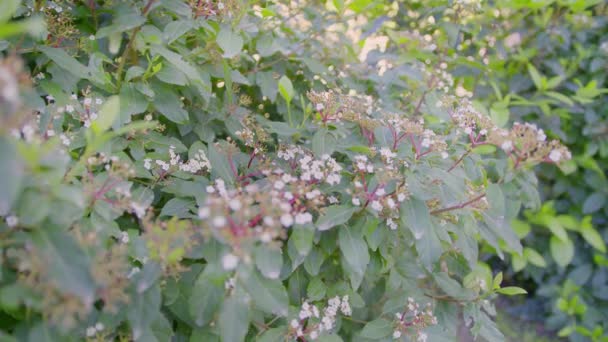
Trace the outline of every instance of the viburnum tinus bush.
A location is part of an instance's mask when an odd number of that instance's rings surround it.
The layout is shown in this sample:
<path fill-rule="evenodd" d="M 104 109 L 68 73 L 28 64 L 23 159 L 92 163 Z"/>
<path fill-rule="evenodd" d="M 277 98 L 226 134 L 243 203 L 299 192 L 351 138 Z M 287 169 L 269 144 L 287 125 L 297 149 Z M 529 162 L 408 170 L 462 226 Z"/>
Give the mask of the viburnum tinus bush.
<path fill-rule="evenodd" d="M 526 293 L 518 287 L 501 287 L 502 273 L 478 263 L 478 242 L 488 243 L 497 255 L 522 252 L 520 241 L 509 225 L 522 206 L 538 200 L 531 165 L 569 160 L 569 152 L 533 125 L 524 123 L 502 129 L 463 96 L 455 95 L 450 63 L 457 55 L 446 42 L 446 26 L 427 19 L 416 29 L 394 26 L 399 7 L 360 1 L 344 4 L 253 3 L 164 0 L 128 1 L 12 1 L 5 2 L 0 34 L 4 56 L 0 65 L 2 122 L 0 130 L 2 269 L 0 284 L 0 326 L 7 340 L 274 341 L 451 340 L 466 326 L 472 334 L 494 342 L 503 338 L 492 321 L 494 297 Z M 474 2 L 436 3 L 454 21 L 467 19 L 465 14 L 479 10 Z M 46 21 L 46 30 L 36 30 L 26 22 Z M 416 56 L 401 53 L 419 48 Z"/>

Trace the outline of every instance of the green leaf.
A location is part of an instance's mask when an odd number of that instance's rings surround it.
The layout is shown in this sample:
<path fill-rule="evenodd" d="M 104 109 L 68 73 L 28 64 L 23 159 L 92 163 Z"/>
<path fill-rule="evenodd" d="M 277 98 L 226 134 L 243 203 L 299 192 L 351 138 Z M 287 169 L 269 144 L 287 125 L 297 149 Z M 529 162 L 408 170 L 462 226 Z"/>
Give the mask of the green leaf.
<path fill-rule="evenodd" d="M 520 270 L 524 269 L 527 264 L 527 259 L 524 258 L 524 257 L 517 254 L 513 254 L 512 257 L 512 266 L 514 271 L 517 272 L 522 271 Z"/>
<path fill-rule="evenodd" d="M 223 300 L 225 292 L 223 284 L 218 286 L 213 280 L 209 273 L 204 271 L 197 278 L 193 286 L 191 295 L 188 302 L 190 314 L 199 327 L 203 327 L 213 320 Z"/>
<path fill-rule="evenodd" d="M 434 273 L 433 277 L 440 288 L 448 295 L 453 298 L 461 300 L 469 300 L 475 297 L 474 293 L 470 290 L 461 286 L 459 282 L 451 278 L 447 273 L 443 272 L 439 272 L 435 274 Z"/>
<path fill-rule="evenodd" d="M 98 118 L 91 123 L 91 129 L 97 134 L 104 132 L 110 128 L 118 116 L 120 111 L 120 97 L 115 95 L 108 98 L 103 104 L 99 111 Z"/>
<path fill-rule="evenodd" d="M 430 234 L 431 226 L 431 219 L 428 207 L 424 201 L 414 197 L 409 200 L 402 203 L 401 206 L 401 220 L 402 224 L 410 229 L 416 240 L 421 239 L 426 234 Z"/>
<path fill-rule="evenodd" d="M 241 52 L 243 45 L 243 39 L 240 35 L 236 33 L 228 26 L 222 26 L 222 27 L 217 35 L 216 41 L 220 47 L 224 52 L 223 57 L 227 58 L 231 58 L 237 55 Z"/>
<path fill-rule="evenodd" d="M 214 178 L 220 178 L 230 183 L 234 183 L 235 177 L 233 171 L 232 171 L 228 160 L 224 153 L 221 152 L 215 144 L 210 144 L 208 147 L 208 158 L 212 167 L 211 173 Z"/>
<path fill-rule="evenodd" d="M 565 267 L 571 262 L 574 255 L 574 246 L 570 239 L 562 240 L 556 237 L 557 236 L 552 236 L 550 240 L 550 248 L 552 256 L 556 263 L 562 267 Z"/>
<path fill-rule="evenodd" d="M 255 264 L 264 277 L 271 279 L 276 279 L 279 277 L 281 269 L 283 265 L 283 261 L 281 249 L 268 246 L 260 245 L 255 248 L 254 253 Z"/>
<path fill-rule="evenodd" d="M 392 334 L 394 329 L 393 324 L 391 321 L 381 318 L 369 322 L 365 325 L 360 334 L 361 337 L 374 340 L 379 340 L 388 336 Z"/>
<path fill-rule="evenodd" d="M 96 38 L 99 39 L 104 38 L 117 33 L 122 33 L 143 25 L 147 21 L 144 17 L 134 11 L 128 11 L 124 13 L 121 11 L 116 11 L 114 16 L 112 24 L 101 28 L 97 31 Z"/>
<path fill-rule="evenodd" d="M 250 319 L 250 309 L 245 299 L 237 293 L 225 300 L 219 317 L 219 327 L 221 338 L 223 342 L 239 342 L 244 341 L 249 327 Z"/>
<path fill-rule="evenodd" d="M 171 121 L 180 124 L 185 124 L 189 122 L 189 116 L 187 111 L 183 109 L 183 104 L 178 94 L 170 87 L 161 83 L 155 83 L 153 87 L 155 94 L 153 103 L 156 109 Z"/>
<path fill-rule="evenodd" d="M 494 277 L 492 284 L 493 289 L 501 288 L 500 287 L 500 286 L 503 280 L 503 274 L 504 273 L 500 272 Z"/>
<path fill-rule="evenodd" d="M 323 231 L 327 230 L 338 225 L 346 223 L 357 209 L 357 208 L 347 205 L 334 205 L 326 208 L 324 214 L 320 216 L 315 224 L 318 230 Z"/>
<path fill-rule="evenodd" d="M 3 177 L 0 177 L 0 216 L 5 216 L 9 214 L 13 208 L 13 206 L 19 195 L 24 174 L 23 171 L 23 165 L 21 159 L 18 155 L 16 150 L 12 143 L 4 137 L 0 137 L 0 173 Z"/>
<path fill-rule="evenodd" d="M 535 250 L 531 248 L 525 247 L 523 251 L 523 255 L 527 260 L 530 263 L 534 265 L 539 267 L 543 267 L 543 268 L 547 266 L 546 262 L 542 255 L 541 255 Z"/>
<path fill-rule="evenodd" d="M 61 68 L 65 70 L 75 76 L 82 79 L 88 79 L 94 82 L 102 84 L 105 83 L 105 80 L 96 74 L 93 74 L 90 69 L 86 67 L 79 62 L 73 57 L 67 54 L 66 50 L 59 48 L 54 48 L 46 46 L 40 46 L 37 48 L 41 51 Z"/>
<path fill-rule="evenodd" d="M 287 76 L 283 75 L 280 79 L 278 83 L 278 89 L 281 95 L 287 103 L 290 103 L 294 96 L 295 95 L 293 86 L 291 81 Z"/>
<path fill-rule="evenodd" d="M 322 128 L 317 130 L 312 139 L 312 150 L 316 157 L 319 158 L 326 154 L 331 155 L 334 151 L 336 147 L 337 141 L 334 135 L 329 132 L 326 128 Z"/>
<path fill-rule="evenodd" d="M 543 85 L 542 76 L 538 71 L 532 64 L 527 64 L 528 70 L 533 82 L 535 85 L 537 89 L 542 90 L 544 89 Z"/>
<path fill-rule="evenodd" d="M 21 2 L 20 0 L 3 0 L 0 4 L 0 23 L 3 23 L 11 19 L 13 15 L 17 10 Z"/>
<path fill-rule="evenodd" d="M 606 246 L 601 235 L 590 224 L 581 228 L 580 232 L 585 240 L 592 246 L 599 251 L 606 254 Z"/>
<path fill-rule="evenodd" d="M 357 278 L 354 279 L 362 278 L 365 273 L 367 266 L 370 261 L 370 257 L 367 245 L 362 236 L 349 227 L 342 227 L 339 231 L 339 246 L 343 256 L 343 262 L 347 263 L 350 267 L 352 272 L 356 274 Z M 352 276 L 351 277 L 351 283 L 354 283 Z M 353 286 L 354 289 L 359 286 Z"/>
<path fill-rule="evenodd" d="M 607 197 L 604 193 L 596 192 L 587 197 L 583 204 L 583 214 L 591 214 L 596 212 L 603 208 L 607 201 Z"/>
<path fill-rule="evenodd" d="M 120 93 L 120 111 L 119 118 L 115 121 L 115 125 L 118 124 L 118 128 L 119 127 L 131 121 L 131 116 L 137 114 L 143 113 L 148 108 L 148 102 L 144 95 L 135 89 L 135 86 L 131 84 L 126 84 L 121 87 Z M 116 126 L 112 127 L 116 128 Z"/>
<path fill-rule="evenodd" d="M 307 287 L 307 296 L 309 300 L 314 301 L 318 301 L 324 298 L 327 288 L 323 282 L 319 277 L 315 277 L 310 281 Z"/>
<path fill-rule="evenodd" d="M 157 283 L 156 285 L 142 293 L 135 296 L 127 307 L 127 315 L 132 333 L 132 338 L 136 341 L 138 340 L 147 333 L 150 332 L 151 326 L 160 316 L 161 296 L 160 286 Z"/>
<path fill-rule="evenodd" d="M 194 207 L 194 201 L 182 198 L 174 197 L 169 200 L 163 207 L 160 213 L 159 217 L 167 216 L 174 217 L 187 217 L 187 212 L 189 214 L 190 208 Z"/>
<path fill-rule="evenodd" d="M 281 281 L 277 280 L 272 280 L 260 277 L 253 267 L 241 267 L 239 273 L 239 279 L 243 284 L 246 290 L 250 295 L 254 303 L 256 308 L 270 314 L 281 316 L 286 316 L 288 312 L 288 297 L 287 292 Z"/>
<path fill-rule="evenodd" d="M 71 235 L 57 228 L 51 227 L 45 227 L 45 229 L 39 229 L 31 232 L 34 243 L 45 260 L 49 261 L 46 266 L 46 270 L 51 278 L 56 284 L 58 289 L 64 293 L 77 296 L 87 305 L 92 305 L 95 297 L 96 286 L 93 278 L 89 270 L 90 265 L 88 257 Z"/>
<path fill-rule="evenodd" d="M 285 336 L 287 335 L 288 331 L 287 327 L 285 326 L 280 326 L 282 327 L 272 328 L 267 330 L 260 336 L 255 340 L 258 342 L 284 342 L 285 340 Z"/>
<path fill-rule="evenodd" d="M 497 289 L 496 292 L 498 292 L 498 293 L 511 296 L 521 294 L 527 294 L 527 291 L 521 288 L 517 287 L 502 287 L 504 288 Z"/>
<path fill-rule="evenodd" d="M 297 226 L 293 228 L 292 233 L 290 237 L 290 241 L 292 241 L 298 252 L 299 256 L 306 256 L 310 251 L 312 247 L 314 238 L 314 229 L 308 225 L 301 227 Z"/>

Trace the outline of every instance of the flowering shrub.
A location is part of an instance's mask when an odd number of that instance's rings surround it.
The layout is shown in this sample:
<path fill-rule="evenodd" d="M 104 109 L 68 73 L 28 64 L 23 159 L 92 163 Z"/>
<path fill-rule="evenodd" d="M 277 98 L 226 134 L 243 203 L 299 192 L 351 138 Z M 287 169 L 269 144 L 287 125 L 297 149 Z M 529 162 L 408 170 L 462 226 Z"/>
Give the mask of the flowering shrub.
<path fill-rule="evenodd" d="M 282 4 L 164 0 L 83 2 L 69 1 L 10 1 L 1 32 L 19 32 L 24 20 L 45 19 L 46 31 L 16 35 L 3 42 L 0 158 L 3 175 L 0 203 L 2 246 L 0 297 L 3 335 L 16 339 L 161 340 L 188 338 L 193 341 L 292 340 L 309 341 L 408 339 L 421 341 L 455 337 L 463 324 L 475 335 L 493 341 L 503 338 L 491 319 L 495 296 L 526 293 L 518 287 L 501 287 L 502 275 L 478 263 L 478 242 L 488 244 L 497 255 L 522 253 L 521 243 L 509 224 L 522 207 L 538 202 L 532 165 L 569 160 L 570 152 L 531 123 L 502 128 L 454 90 L 448 64 L 457 57 L 439 34 L 385 30 L 398 41 L 388 45 L 373 21 L 396 17 L 395 7 L 363 1 L 330 6 Z M 466 14 L 479 8 L 467 0 L 444 10 L 450 20 L 466 20 Z M 407 46 L 423 47 L 416 58 L 392 61 Z M 442 32 L 430 15 L 419 30 Z M 353 45 L 367 28 L 371 47 Z"/>

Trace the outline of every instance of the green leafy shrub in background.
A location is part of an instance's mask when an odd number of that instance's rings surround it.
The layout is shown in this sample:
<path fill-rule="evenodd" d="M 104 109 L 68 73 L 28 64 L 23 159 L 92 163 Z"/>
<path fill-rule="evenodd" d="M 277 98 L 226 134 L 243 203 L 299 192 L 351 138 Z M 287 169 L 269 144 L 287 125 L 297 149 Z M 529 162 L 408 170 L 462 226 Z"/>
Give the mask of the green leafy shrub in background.
<path fill-rule="evenodd" d="M 454 25 L 465 22 L 482 10 L 476 2 L 432 2 L 422 17 L 413 10 L 422 4 L 382 4 L 366 1 L 297 4 L 162 0 L 128 1 L 13 1 L 3 2 L 8 14 L 0 19 L 4 55 L 0 65 L 2 113 L 0 131 L 2 265 L 0 283 L 0 326 L 5 340 L 180 340 L 201 341 L 284 340 L 357 341 L 404 339 L 440 341 L 454 339 L 465 325 L 473 335 L 495 342 L 504 338 L 492 320 L 495 311 L 491 300 L 499 294 L 512 295 L 526 293 L 521 287 L 502 287 L 503 273 L 478 262 L 480 241 L 498 255 L 523 252 L 519 239 L 509 222 L 517 217 L 521 206 L 533 207 L 539 201 L 532 165 L 569 161 L 569 151 L 531 124 L 517 124 L 507 129 L 460 94 L 450 70 L 463 61 L 452 45 Z M 45 19 L 46 30 L 23 33 L 24 20 Z M 408 26 L 398 26 L 401 11 L 412 9 Z"/>
<path fill-rule="evenodd" d="M 606 251 L 608 212 L 606 171 L 608 167 L 608 121 L 606 75 L 608 64 L 608 7 L 604 1 L 548 1 L 533 1 L 496 2 L 493 15 L 478 15 L 463 30 L 467 31 L 461 44 L 464 51 L 478 51 L 487 66 L 476 65 L 460 66 L 458 81 L 478 98 L 492 117 L 502 122 L 522 120 L 535 122 L 551 136 L 563 140 L 573 152 L 573 158 L 558 168 L 546 165 L 538 167 L 541 196 L 547 202 L 540 208 L 526 212 L 520 220 L 515 221 L 514 227 L 524 246 L 522 255 L 513 254 L 511 259 L 512 271 L 519 272 L 515 279 L 528 279 L 535 283 L 538 300 L 526 302 L 519 314 L 529 317 L 543 317 L 547 326 L 574 341 L 607 341 L 608 297 L 608 258 Z"/>

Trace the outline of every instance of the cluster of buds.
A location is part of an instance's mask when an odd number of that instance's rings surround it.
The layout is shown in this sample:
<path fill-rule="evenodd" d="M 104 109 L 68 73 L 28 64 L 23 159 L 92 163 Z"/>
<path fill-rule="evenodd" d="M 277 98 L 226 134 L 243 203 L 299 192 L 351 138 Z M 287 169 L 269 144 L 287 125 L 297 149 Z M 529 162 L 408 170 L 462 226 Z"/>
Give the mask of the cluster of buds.
<path fill-rule="evenodd" d="M 523 162 L 534 163 L 544 162 L 555 163 L 570 159 L 571 155 L 567 148 L 558 141 L 554 140 L 548 141 L 545 132 L 533 124 L 516 122 L 510 130 L 499 128 L 492 122 L 490 118 L 476 110 L 468 100 L 460 100 L 460 105 L 451 112 L 451 116 L 458 128 L 467 135 L 472 146 L 487 144 L 498 146 L 513 159 L 516 167 Z"/>
<path fill-rule="evenodd" d="M 323 194 L 311 184 L 278 168 L 274 170 L 262 170 L 263 180 L 234 189 L 227 190 L 223 180 L 217 179 L 214 185 L 207 187 L 207 197 L 204 204 L 198 209 L 198 215 L 217 237 L 237 250 L 244 241 L 259 242 L 266 244 L 286 238 L 285 228 L 312 223 L 313 217 L 313 212 L 324 206 L 327 200 Z"/>
<path fill-rule="evenodd" d="M 423 311 L 421 310 L 419 304 L 415 302 L 413 298 L 409 297 L 404 312 L 399 312 L 395 314 L 393 338 L 396 339 L 400 339 L 404 334 L 416 339 L 419 342 L 426 342 L 428 337 L 422 330 L 432 325 L 436 325 L 438 323 L 436 318 L 433 313 L 430 302 L 427 304 Z"/>
<path fill-rule="evenodd" d="M 247 163 L 249 168 L 255 157 L 263 153 L 265 150 L 264 144 L 270 140 L 270 136 L 268 134 L 255 120 L 252 116 L 246 116 L 243 121 L 243 129 L 236 131 L 235 135 L 242 140 L 245 145 L 246 146 L 251 149 L 249 162 Z"/>
<path fill-rule="evenodd" d="M 322 333 L 330 331 L 334 328 L 337 316 L 340 313 L 345 316 L 349 316 L 353 313 L 349 303 L 349 297 L 346 295 L 341 298 L 336 296 L 328 300 L 328 304 L 323 310 L 322 314 L 316 306 L 305 301 L 302 305 L 301 309 L 298 314 L 298 317 L 291 320 L 290 325 L 289 335 L 299 339 L 307 337 L 315 341 Z"/>
<path fill-rule="evenodd" d="M 143 164 L 144 168 L 151 171 L 156 169 L 159 175 L 165 175 L 179 170 L 180 171 L 196 174 L 200 172 L 209 172 L 212 167 L 210 162 L 208 159 L 204 150 L 200 149 L 187 161 L 182 161 L 180 155 L 175 152 L 175 146 L 171 145 L 169 149 L 169 162 L 159 159 L 153 160 L 149 158 L 144 159 Z"/>
<path fill-rule="evenodd" d="M 319 114 L 320 119 L 323 123 L 332 122 L 339 122 L 343 121 L 358 122 L 369 118 L 373 111 L 373 99 L 369 96 L 347 95 L 343 94 L 336 90 L 330 90 L 322 92 L 308 91 L 307 96 L 314 106 L 315 111 Z"/>
<path fill-rule="evenodd" d="M 292 146 L 281 146 L 277 157 L 289 163 L 290 168 L 299 174 L 299 179 L 310 184 L 315 184 L 324 182 L 330 185 L 340 184 L 342 167 L 338 162 L 327 154 L 322 155 L 320 159 L 315 158 L 311 152 L 307 151 L 300 147 L 291 145 Z"/>
<path fill-rule="evenodd" d="M 489 133 L 497 129 L 496 125 L 492 121 L 488 116 L 481 113 L 477 110 L 469 100 L 465 99 L 458 99 L 458 104 L 450 114 L 452 119 L 458 127 L 459 131 L 463 133 L 469 137 L 469 139 L 474 146 L 483 143 L 482 141 L 485 140 Z M 444 104 L 449 104 L 452 99 L 445 99 L 447 100 Z"/>
<path fill-rule="evenodd" d="M 195 231 L 191 221 L 174 218 L 168 221 L 163 221 L 151 222 L 147 220 L 143 220 L 144 233 L 142 237 L 146 242 L 149 252 L 149 259 L 159 263 L 165 274 L 172 276 L 177 276 L 182 272 L 186 270 L 186 267 L 182 265 L 181 260 L 191 249 L 195 244 Z"/>
<path fill-rule="evenodd" d="M 25 287 L 40 295 L 41 301 L 40 306 L 45 318 L 51 323 L 67 329 L 74 327 L 78 320 L 84 319 L 93 307 L 93 302 L 94 298 L 83 298 L 59 288 L 49 273 L 50 269 L 48 266 L 49 257 L 33 246 L 26 244 L 24 248 L 14 249 L 7 249 L 5 262 L 14 263 L 17 271 L 18 282 Z"/>
<path fill-rule="evenodd" d="M 83 97 L 79 99 L 78 94 L 72 94 L 70 97 L 70 102 L 64 106 L 59 106 L 55 107 L 55 118 L 59 118 L 66 113 L 82 123 L 83 127 L 90 127 L 93 121 L 98 118 L 98 112 L 101 106 L 104 102 L 102 98 L 98 97 L 93 98 L 88 89 L 83 92 Z M 54 104 L 55 99 L 51 95 L 47 95 L 47 100 L 50 104 Z"/>
<path fill-rule="evenodd" d="M 121 161 L 118 156 L 109 156 L 102 152 L 88 158 L 87 161 L 87 166 L 91 169 L 101 166 L 105 170 L 117 176 L 125 178 L 131 177 L 135 175 L 135 171 L 128 162 Z"/>
<path fill-rule="evenodd" d="M 557 140 L 552 140 L 548 141 L 544 132 L 535 125 L 527 123 L 522 124 L 515 122 L 511 130 L 497 129 L 492 131 L 488 138 L 488 143 L 499 146 L 510 156 L 514 159 L 515 164 L 517 165 L 524 161 L 534 163 L 544 162 L 557 163 L 571 158 L 571 152 Z"/>
<path fill-rule="evenodd" d="M 387 193 L 384 186 L 378 185 L 373 188 L 369 187 L 364 176 L 362 174 L 361 181 L 357 180 L 354 181 L 354 191 L 350 191 L 352 196 L 352 204 L 356 206 L 361 206 L 364 208 L 370 207 L 376 215 L 386 220 L 387 226 L 392 230 L 396 230 L 398 226 L 397 222 L 399 218 L 399 204 L 407 199 L 409 195 L 405 183 L 398 186 L 395 191 L 391 193 Z"/>
<path fill-rule="evenodd" d="M 108 312 L 112 313 L 116 313 L 120 305 L 128 303 L 130 299 L 128 295 L 129 280 L 128 276 L 129 272 L 128 247 L 124 243 L 120 244 L 114 244 L 108 247 L 101 241 L 95 232 L 90 232 L 82 234 L 78 230 L 77 235 L 79 243 L 89 250 L 95 250 L 94 257 L 91 264 L 91 274 L 97 286 L 96 297 L 104 302 L 103 309 Z"/>

